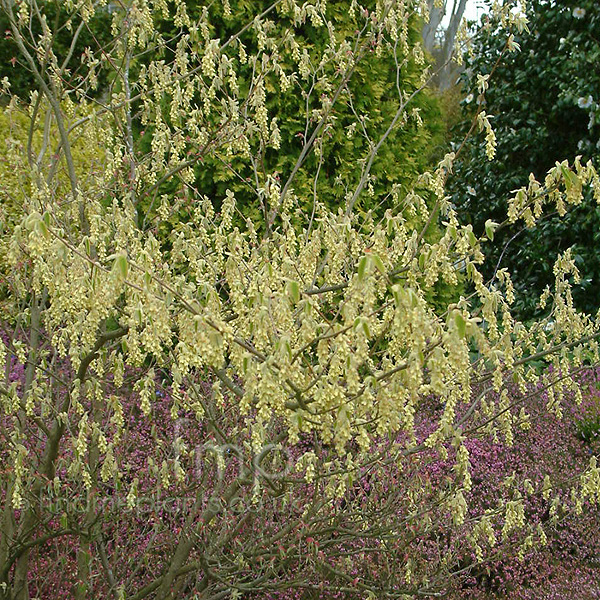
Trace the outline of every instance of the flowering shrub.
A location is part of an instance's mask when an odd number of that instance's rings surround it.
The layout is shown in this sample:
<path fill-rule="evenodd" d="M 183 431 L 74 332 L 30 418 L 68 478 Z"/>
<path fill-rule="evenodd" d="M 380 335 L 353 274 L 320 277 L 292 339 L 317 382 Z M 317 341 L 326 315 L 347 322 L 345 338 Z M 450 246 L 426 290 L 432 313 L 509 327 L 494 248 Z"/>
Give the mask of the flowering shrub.
<path fill-rule="evenodd" d="M 281 449 L 284 459 L 270 469 L 279 494 L 240 497 L 228 504 L 213 494 L 219 481 L 235 478 L 240 465 L 237 447 L 220 448 L 214 431 L 208 431 L 190 414 L 171 420 L 172 393 L 157 381 L 154 420 L 144 419 L 136 408 L 140 398 L 130 390 L 137 373 L 129 372 L 121 392 L 124 419 L 133 425 L 122 455 L 116 457 L 128 483 L 137 479 L 137 497 L 133 503 L 125 494 L 123 480 L 103 487 L 103 495 L 93 502 L 94 513 L 102 525 L 96 536 L 104 540 L 115 580 L 133 578 L 140 589 L 153 582 L 152 557 L 170 550 L 196 500 L 191 492 L 194 485 L 203 485 L 205 510 L 212 501 L 222 520 L 217 530 L 228 538 L 229 546 L 218 559 L 226 564 L 236 559 L 231 547 L 245 554 L 253 578 L 274 560 L 287 559 L 287 567 L 280 580 L 271 582 L 272 591 L 256 596 L 281 599 L 303 597 L 301 589 L 319 589 L 323 598 L 347 597 L 347 591 L 336 593 L 330 571 L 327 585 L 312 560 L 327 557 L 332 564 L 331 552 L 319 554 L 319 547 L 335 547 L 353 559 L 348 571 L 362 582 L 380 572 L 377 566 L 389 553 L 389 542 L 372 547 L 378 535 L 371 509 L 382 508 L 380 493 L 394 505 L 395 519 L 402 517 L 405 494 L 410 491 L 412 478 L 430 494 L 445 484 L 452 471 L 452 461 L 441 461 L 432 454 L 404 464 L 402 469 L 387 461 L 361 466 L 348 493 L 328 509 L 330 520 L 344 530 L 345 536 L 325 535 L 318 522 L 306 517 L 306 508 L 316 497 L 322 475 L 313 471 L 312 482 L 291 494 L 283 489 L 281 480 L 293 472 L 302 453 L 314 446 L 305 438 L 295 448 Z M 407 546 L 413 570 L 435 560 L 436 554 L 452 545 L 458 563 L 466 571 L 446 590 L 452 598 L 487 598 L 509 594 L 518 598 L 567 598 L 574 584 L 582 597 L 594 597 L 598 590 L 596 558 L 600 543 L 596 525 L 599 513 L 588 504 L 582 514 L 573 514 L 572 500 L 563 494 L 564 504 L 553 505 L 530 487 L 547 474 L 563 489 L 585 469 L 590 453 L 598 451 L 598 442 L 581 443 L 574 424 L 597 405 L 600 394 L 600 371 L 587 371 L 576 378 L 585 398 L 579 406 L 572 395 L 564 400 L 565 416 L 559 419 L 546 411 L 547 393 L 525 397 L 513 389 L 511 395 L 518 403 L 526 400 L 531 413 L 527 425 L 521 424 L 510 447 L 481 435 L 467 441 L 473 488 L 467 497 L 468 515 L 474 519 L 503 499 L 524 493 L 527 518 L 546 527 L 530 548 L 504 546 L 480 565 L 475 554 L 459 551 L 464 539 L 454 527 L 445 526 L 441 520 L 430 523 L 426 531 L 394 532 L 393 543 Z M 41 598 L 71 598 L 78 546 L 76 539 L 56 536 L 38 545 L 32 555 L 31 594 Z M 43 509 L 53 517 L 52 526 L 75 526 L 86 512 L 86 491 L 72 482 L 67 495 L 44 497 Z M 156 482 L 169 474 L 155 462 L 157 445 L 166 462 L 178 461 L 187 474 L 184 481 L 169 480 L 166 489 L 156 492 Z M 417 428 L 419 439 L 427 439 L 440 406 L 433 402 L 419 417 Z M 111 592 L 102 578 L 87 592 L 95 597 L 104 597 Z M 22 384 L 25 369 L 13 358 L 10 379 Z M 485 535 L 502 538 L 502 520 L 492 519 Z M 348 548 L 350 528 L 358 517 L 369 526 L 366 531 L 357 530 Z M 270 544 L 268 532 L 278 537 L 285 531 L 285 543 Z M 199 384 L 206 396 L 210 396 L 210 384 Z M 305 551 L 300 556 L 294 552 L 296 544 Z M 327 455 L 327 448 L 320 448 L 321 457 Z M 236 426 L 228 419 L 223 426 Z M 388 447 L 380 441 L 383 452 Z"/>
<path fill-rule="evenodd" d="M 99 43 L 103 45 L 108 43 L 111 39 L 110 30 L 111 19 L 107 10 L 96 10 L 86 26 L 75 32 L 69 24 L 67 11 L 63 11 L 61 2 L 46 2 L 44 8 L 44 14 L 56 33 L 53 43 L 53 48 L 57 58 L 61 62 L 68 61 L 69 53 L 72 49 L 71 63 L 73 70 L 81 74 L 81 69 L 86 69 L 83 61 L 78 65 L 74 64 L 88 48 L 93 47 Z M 0 39 L 0 80 L 6 77 L 10 78 L 12 92 L 21 98 L 28 99 L 31 92 L 39 88 L 36 80 L 13 38 L 10 26 L 10 22 L 4 11 L 0 11 L 0 31 L 2 35 Z M 36 37 L 41 36 L 43 29 L 39 20 L 31 20 L 31 34 Z M 105 74 L 100 74 L 102 84 L 108 83 Z"/>
<path fill-rule="evenodd" d="M 340 206 L 360 175 L 354 159 L 368 150 L 369 138 L 376 141 L 385 133 L 396 110 L 397 94 L 388 92 L 398 85 L 407 95 L 419 91 L 411 101 L 411 110 L 420 116 L 392 130 L 379 149 L 370 170 L 368 193 L 361 196 L 355 208 L 366 212 L 371 209 L 379 218 L 394 203 L 389 191 L 394 185 L 402 196 L 410 189 L 416 176 L 431 165 L 432 148 L 441 142 L 441 116 L 432 93 L 422 88 L 425 57 L 420 53 L 398 55 L 372 42 L 360 50 L 362 54 L 340 99 L 332 109 L 335 116 L 335 127 L 328 126 L 317 142 L 318 151 L 307 155 L 294 180 L 298 208 L 310 216 L 316 201 L 334 209 Z M 277 178 L 292 171 L 301 152 L 307 131 L 306 116 L 330 100 L 334 92 L 328 82 L 340 65 L 334 60 L 320 58 L 331 41 L 328 28 L 316 26 L 310 18 L 295 34 L 295 42 L 304 59 L 302 71 L 291 75 L 286 71 L 265 74 L 264 82 L 266 106 L 277 126 L 277 146 L 266 147 L 262 155 L 263 169 Z M 206 153 L 201 164 L 195 165 L 193 186 L 210 197 L 224 197 L 228 188 L 235 193 L 237 202 L 245 217 L 253 217 L 258 223 L 268 205 L 268 198 L 258 198 L 247 182 L 254 179 L 253 167 L 242 157 Z M 266 0 L 238 1 L 232 11 L 213 11 L 210 24 L 215 38 L 228 39 L 271 5 Z M 360 31 L 363 23 L 358 10 L 348 10 L 349 3 L 338 2 L 327 5 L 327 18 L 337 35 L 350 40 Z M 174 22 L 174 14 L 154 15 L 156 26 L 168 40 L 178 38 L 179 27 Z M 421 27 L 419 17 L 415 11 L 406 21 L 406 42 L 412 47 L 417 48 Z M 205 8 L 195 1 L 187 1 L 185 6 L 190 19 L 200 19 Z M 274 18 L 268 24 L 271 37 L 284 35 L 285 24 Z M 251 64 L 241 63 L 237 73 L 242 89 L 251 74 Z M 307 94 L 285 93 L 292 89 L 296 78 L 313 93 Z M 149 150 L 152 125 L 146 127 L 139 148 Z M 164 53 L 167 60 L 175 55 L 177 45 L 171 41 Z M 358 49 L 349 45 L 345 51 L 349 57 Z M 139 58 L 145 65 L 148 54 Z M 316 194 L 314 182 L 317 173 L 318 185 Z"/>
<path fill-rule="evenodd" d="M 35 114 L 45 115 L 43 120 L 36 117 L 34 128 L 30 128 L 32 121 L 29 114 L 21 109 L 8 109 L 0 111 L 0 126 L 4 134 L 0 163 L 0 236 L 0 306 L 5 299 L 7 292 L 7 276 L 11 269 L 7 261 L 11 235 L 16 224 L 20 222 L 24 215 L 24 209 L 32 175 L 28 167 L 28 160 L 34 152 L 36 157 L 45 155 L 42 149 L 59 144 L 58 130 L 49 118 L 49 106 L 42 100 L 36 102 Z M 97 169 L 104 158 L 100 149 L 90 144 L 84 128 L 73 141 L 72 150 L 73 160 L 78 169 L 91 170 Z M 57 193 L 64 193 L 69 184 L 67 175 L 59 170 L 56 175 Z M 83 102 L 78 104 L 77 111 L 83 116 L 89 114 L 89 107 Z M 67 111 L 74 107 L 66 105 Z"/>
<path fill-rule="evenodd" d="M 419 5 L 395 0 L 347 7 L 359 24 L 356 32 L 336 31 L 325 3 L 278 1 L 227 39 L 213 38 L 212 10 L 234 11 L 234 2 L 208 8 L 192 23 L 182 1 L 171 6 L 180 35 L 172 62 L 155 59 L 135 72 L 136 59 L 150 45 L 171 43 L 156 30 L 152 14 L 169 10 L 164 0 L 126 2 L 112 12 L 112 42 L 84 54 L 88 75 L 67 79 L 68 63 L 57 61 L 44 1 L 2 2 L 14 40 L 40 87 L 27 109 L 33 131 L 42 116 L 35 105 L 42 96 L 48 130 L 54 123 L 59 139 L 22 158 L 30 186 L 6 256 L 11 268 L 1 351 L 5 381 L 0 388 L 2 429 L 0 599 L 19 600 L 32 596 L 141 598 L 408 597 L 456 592 L 467 576 L 482 580 L 481 569 L 510 550 L 523 557 L 546 540 L 563 517 L 596 505 L 600 496 L 600 472 L 594 456 L 573 468 L 568 482 L 553 468 L 561 458 L 554 453 L 548 469 L 516 474 L 492 497 L 476 486 L 495 485 L 501 473 L 477 481 L 471 453 L 509 458 L 498 446 L 516 446 L 521 430 L 537 420 L 537 396 L 548 394 L 540 417 L 559 416 L 584 399 L 577 373 L 598 363 L 598 321 L 574 309 L 570 283 L 580 275 L 569 251 L 554 264 L 554 286 L 539 301 L 551 307 L 547 319 L 523 325 L 513 317 L 514 285 L 505 269 L 487 283 L 481 275 L 482 246 L 507 224 L 488 221 L 482 237 L 460 222 L 443 188 L 456 156 L 449 154 L 434 169 L 419 175 L 409 192 L 370 189 L 371 171 L 378 151 L 396 128 L 422 126 L 412 101 L 419 91 L 393 87 L 396 108 L 378 137 L 371 139 L 367 115 L 356 115 L 354 129 L 366 142 L 357 149 L 355 175 L 337 211 L 319 202 L 319 168 L 313 175 L 314 211 L 305 215 L 296 176 L 339 124 L 335 108 L 360 94 L 349 84 L 367 52 L 390 53 L 399 75 L 406 61 L 423 57 L 406 32 Z M 547 208 L 576 206 L 587 191 L 600 200 L 600 180 L 593 164 L 576 161 L 553 167 L 542 184 L 532 179 L 509 200 L 508 221 L 532 224 Z M 290 87 L 277 92 L 308 97 L 302 147 L 294 166 L 279 174 L 267 171 L 265 152 L 278 149 L 281 131 L 268 101 L 276 96 L 264 83 L 272 76 L 289 78 Z M 194 188 L 194 168 L 206 156 L 243 161 L 253 175 L 247 185 L 266 206 L 261 218 L 248 219 L 231 188 L 215 199 Z M 454 286 L 461 275 L 472 286 L 470 295 L 434 311 L 431 294 L 440 280 Z M 84 115 L 80 102 L 98 84 L 92 73 L 101 64 L 112 72 L 106 96 Z M 99 5 L 73 0 L 65 3 L 73 29 L 86 27 Z M 363 193 L 395 200 L 380 218 L 354 210 Z M 310 56 L 298 42 L 309 23 L 328 37 L 329 45 Z M 98 152 L 87 166 L 73 160 L 73 140 L 80 131 Z M 496 150 L 489 115 L 479 114 L 490 158 Z M 143 127 L 150 129 L 150 150 L 145 152 L 136 134 Z M 311 77 L 331 92 L 316 101 Z M 538 518 L 540 497 L 550 504 L 548 519 Z M 522 29 L 523 15 L 506 10 L 505 17 Z M 439 220 L 440 235 L 433 241 L 425 234 Z M 37 19 L 42 35 L 31 34 L 30 20 Z M 187 218 L 169 220 L 185 206 Z M 482 76 L 479 85 L 485 95 L 489 78 Z M 20 106 L 13 96 L 8 111 Z"/>

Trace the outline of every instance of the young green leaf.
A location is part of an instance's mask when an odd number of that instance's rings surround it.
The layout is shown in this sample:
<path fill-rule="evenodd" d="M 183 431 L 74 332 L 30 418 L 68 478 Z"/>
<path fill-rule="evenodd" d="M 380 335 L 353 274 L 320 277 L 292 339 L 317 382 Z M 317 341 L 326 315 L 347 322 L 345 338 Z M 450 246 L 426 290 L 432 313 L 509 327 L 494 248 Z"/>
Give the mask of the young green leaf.
<path fill-rule="evenodd" d="M 112 271 L 116 276 L 122 280 L 125 280 L 127 277 L 128 269 L 128 265 L 127 258 L 125 254 L 119 253 L 115 258 L 113 265 Z"/>
<path fill-rule="evenodd" d="M 485 223 L 485 229 L 486 235 L 490 241 L 493 241 L 495 232 L 498 226 L 498 224 L 494 222 L 490 219 L 488 219 Z"/>
<path fill-rule="evenodd" d="M 364 255 L 361 259 L 359 263 L 357 272 L 359 281 L 363 281 L 365 277 L 368 272 L 368 269 L 370 265 L 370 258 L 368 255 Z"/>
<path fill-rule="evenodd" d="M 287 281 L 287 291 L 291 298 L 294 303 L 298 303 L 300 299 L 300 287 L 298 281 Z"/>
<path fill-rule="evenodd" d="M 454 316 L 454 320 L 456 327 L 458 333 L 460 338 L 464 338 L 466 334 L 466 322 L 463 316 L 459 311 L 455 311 Z"/>
<path fill-rule="evenodd" d="M 371 261 L 372 263 L 379 272 L 383 275 L 387 274 L 386 273 L 384 265 L 381 259 L 378 255 L 374 254 L 372 254 L 371 256 L 370 254 Z"/>

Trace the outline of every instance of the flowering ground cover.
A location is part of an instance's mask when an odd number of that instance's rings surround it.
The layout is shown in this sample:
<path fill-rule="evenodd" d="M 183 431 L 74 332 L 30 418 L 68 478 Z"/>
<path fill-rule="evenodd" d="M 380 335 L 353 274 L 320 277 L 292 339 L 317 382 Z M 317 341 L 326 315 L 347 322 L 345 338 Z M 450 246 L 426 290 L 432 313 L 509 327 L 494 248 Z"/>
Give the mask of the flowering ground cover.
<path fill-rule="evenodd" d="M 557 522 L 552 526 L 545 545 L 538 544 L 528 552 L 505 552 L 487 567 L 470 574 L 456 597 L 465 598 L 568 599 L 577 589 L 577 598 L 596 599 L 600 593 L 600 534 L 598 530 L 599 510 L 586 504 L 576 509 L 578 497 L 564 497 L 564 506 L 553 506 L 542 497 L 533 495 L 527 503 L 527 518 L 543 523 L 555 517 Z M 531 428 L 518 432 L 511 447 L 486 441 L 475 441 L 470 446 L 474 482 L 470 510 L 476 512 L 501 494 L 510 493 L 504 486 L 507 476 L 534 482 L 549 473 L 567 482 L 579 475 L 593 454 L 597 455 L 600 445 L 597 438 L 600 401 L 600 372 L 596 370 L 583 373 L 579 378 L 584 399 L 579 406 L 573 397 L 564 397 L 562 419 L 544 410 L 549 400 L 546 392 L 526 403 L 531 414 Z M 574 507 L 575 513 L 567 512 Z"/>
<path fill-rule="evenodd" d="M 248 577 L 267 568 L 278 571 L 270 592 L 249 592 L 243 597 L 276 600 L 355 597 L 342 586 L 326 585 L 323 571 L 354 560 L 355 583 L 377 576 L 389 543 L 403 544 L 413 576 L 427 577 L 428 564 L 451 550 L 457 558 L 454 571 L 458 575 L 447 589 L 447 598 L 480 600 L 494 598 L 567 600 L 577 588 L 578 599 L 597 598 L 600 593 L 600 540 L 598 508 L 565 494 L 560 502 L 549 502 L 550 489 L 543 484 L 545 474 L 568 486 L 584 472 L 591 456 L 600 451 L 600 368 L 577 375 L 583 400 L 567 394 L 561 399 L 549 398 L 547 390 L 512 391 L 511 401 L 527 410 L 511 441 L 484 432 L 466 442 L 470 466 L 470 491 L 465 497 L 466 523 L 487 512 L 491 514 L 482 536 L 488 538 L 488 550 L 497 545 L 482 564 L 476 554 L 462 551 L 461 527 L 452 527 L 452 514 L 432 515 L 430 530 L 411 525 L 402 531 L 398 524 L 409 523 L 404 500 L 417 486 L 434 494 L 449 483 L 457 462 L 450 444 L 446 461 L 433 451 L 408 457 L 403 465 L 389 464 L 384 459 L 362 468 L 344 498 L 333 502 L 327 513 L 338 532 L 328 536 L 314 526 L 324 518 L 313 521 L 307 512 L 322 492 L 318 474 L 291 494 L 286 492 L 285 478 L 291 478 L 313 440 L 305 437 L 269 465 L 274 474 L 278 468 L 286 476 L 273 479 L 278 492 L 251 490 L 235 504 L 217 496 L 222 483 L 234 479 L 242 457 L 234 447 L 222 454 L 207 452 L 216 442 L 215 432 L 185 412 L 175 420 L 168 418 L 174 405 L 170 389 L 156 376 L 156 401 L 151 418 L 141 413 L 137 372 L 129 371 L 117 390 L 120 409 L 115 410 L 115 434 L 120 418 L 136 425 L 126 429 L 129 439 L 119 446 L 123 452 L 114 458 L 122 477 L 102 484 L 97 498 L 91 499 L 104 545 L 89 548 L 90 570 L 109 568 L 116 580 L 135 580 L 140 590 L 154 580 L 156 559 L 173 551 L 182 528 L 193 526 L 188 515 L 198 513 L 192 488 L 202 486 L 203 511 L 217 502 L 218 521 L 206 535 L 206 545 L 217 535 L 230 538 L 221 550 L 220 559 L 239 568 L 240 556 L 246 556 Z M 55 516 L 42 524 L 38 535 L 48 535 L 48 542 L 36 546 L 31 556 L 30 597 L 43 599 L 71 599 L 76 580 L 80 534 L 89 506 L 83 484 L 68 475 L 74 455 L 69 451 L 59 458 L 58 478 L 71 489 L 59 499 L 44 498 L 46 512 Z M 523 546 L 520 523 L 505 533 L 506 523 L 494 517 L 493 507 L 525 495 L 524 514 L 515 518 L 546 526 Z M 426 440 L 443 407 L 432 399 L 428 409 L 417 417 L 417 434 Z M 222 399 L 223 426 L 232 429 L 244 426 L 233 417 L 235 409 L 226 396 Z M 386 531 L 372 511 L 383 511 L 386 496 L 394 505 L 391 528 Z M 13 355 L 10 380 L 20 386 L 26 370 Z M 92 597 L 106 597 L 110 592 L 105 579 L 98 577 Z M 344 537 L 343 531 L 358 524 L 364 529 L 364 535 Z M 295 556 L 287 560 L 286 551 L 304 545 L 304 561 Z M 10 469 L 5 446 L 0 448 L 5 469 Z M 40 452 L 34 437 L 29 438 L 29 451 Z M 211 384 L 198 382 L 207 396 L 211 394 Z M 173 477 L 173 462 L 181 468 L 181 478 Z M 330 450 L 322 445 L 316 452 L 324 458 Z M 385 456 L 386 441 L 381 439 L 379 451 Z M 490 407 L 501 398 L 489 398 Z M 466 408 L 458 408 L 458 421 Z M 255 548 L 248 554 L 248 540 Z M 196 579 L 187 585 L 202 585 Z"/>

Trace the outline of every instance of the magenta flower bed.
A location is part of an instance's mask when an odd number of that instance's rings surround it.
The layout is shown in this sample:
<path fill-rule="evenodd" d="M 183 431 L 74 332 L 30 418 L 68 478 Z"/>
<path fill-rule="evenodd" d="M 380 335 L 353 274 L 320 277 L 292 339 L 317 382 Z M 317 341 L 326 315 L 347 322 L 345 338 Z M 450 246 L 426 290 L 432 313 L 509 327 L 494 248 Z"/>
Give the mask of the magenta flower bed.
<path fill-rule="evenodd" d="M 121 393 L 128 434 L 116 459 L 125 475 L 119 483 L 100 483 L 97 498 L 98 532 L 113 568 L 115 581 L 126 583 L 129 589 L 139 589 L 152 582 L 175 547 L 182 529 L 198 524 L 191 512 L 208 507 L 218 482 L 213 466 L 181 458 L 187 476 L 157 493 L 161 456 L 172 461 L 174 439 L 179 436 L 196 449 L 214 439 L 214 433 L 187 414 L 176 423 L 169 417 L 172 401 L 168 388 L 158 387 L 151 419 L 140 413 L 136 394 L 130 390 L 135 374 L 131 373 Z M 585 505 L 582 515 L 566 514 L 556 525 L 547 527 L 548 543 L 519 556 L 518 547 L 505 544 L 483 564 L 474 565 L 474 557 L 462 551 L 462 534 L 440 513 L 435 528 L 425 536 L 417 529 L 404 528 L 397 544 L 406 548 L 402 556 L 414 562 L 414 572 L 423 578 L 433 572 L 440 553 L 454 547 L 459 559 L 453 569 L 457 574 L 447 589 L 447 597 L 469 599 L 506 598 L 528 600 L 557 600 L 598 598 L 600 594 L 600 541 L 598 508 Z M 355 584 L 377 577 L 390 546 L 367 529 L 363 539 L 346 540 L 341 533 L 338 542 L 322 547 L 313 523 L 302 524 L 303 507 L 323 493 L 318 484 L 295 485 L 294 496 L 273 497 L 253 508 L 249 495 L 239 507 L 224 507 L 202 543 L 210 547 L 212 535 L 230 535 L 230 541 L 220 556 L 225 568 L 236 563 L 236 549 L 250 542 L 260 550 L 262 540 L 280 531 L 277 564 L 269 591 L 245 597 L 279 600 L 356 597 L 348 592 L 318 565 L 347 565 L 348 557 L 357 557 L 351 570 Z M 468 442 L 473 486 L 468 496 L 469 516 L 475 518 L 510 492 L 503 482 L 514 473 L 516 482 L 528 479 L 538 485 L 546 472 L 566 482 L 577 477 L 600 447 L 593 434 L 593 425 L 600 408 L 600 368 L 578 375 L 585 402 L 579 407 L 570 396 L 564 399 L 562 420 L 550 415 L 545 407 L 547 399 L 543 393 L 527 401 L 526 407 L 531 416 L 531 429 L 517 431 L 511 448 L 502 439 L 492 440 L 483 435 Z M 452 473 L 452 461 L 440 461 L 433 453 L 409 457 L 401 472 L 393 465 L 364 469 L 355 486 L 328 513 L 341 527 L 352 511 L 362 512 L 366 521 L 372 508 L 393 496 L 399 521 L 405 517 L 401 491 L 408 481 L 418 481 L 434 490 Z M 30 597 L 58 600 L 71 598 L 77 577 L 77 553 L 80 537 L 75 533 L 55 538 L 31 550 Z M 68 524 L 76 531 L 85 514 L 85 493 L 80 483 L 69 481 L 67 469 L 71 455 L 65 450 L 58 476 L 69 489 L 68 503 L 44 498 L 45 507 L 54 511 L 54 518 L 44 524 L 42 533 Z M 92 579 L 93 597 L 106 597 L 108 590 L 97 548 L 93 542 L 90 547 L 90 568 L 99 572 Z M 526 501 L 527 518 L 534 523 L 549 524 L 549 504 L 538 493 Z M 265 548 L 263 560 L 259 552 L 255 562 L 238 572 L 250 579 L 254 570 L 269 570 L 263 562 L 273 561 L 273 547 Z M 241 416 L 227 401 L 222 410 L 222 426 L 230 431 L 241 425 Z M 418 417 L 423 438 L 430 432 L 432 419 L 439 407 L 432 406 L 428 415 L 424 410 Z M 133 477 L 139 479 L 137 503 L 132 511 L 125 502 Z M 201 506 L 192 507 L 192 489 L 199 484 L 206 489 Z M 305 548 L 307 560 L 287 559 L 287 549 Z M 230 481 L 236 470 L 236 460 L 228 460 L 223 478 Z M 11 381 L 22 381 L 23 367 L 13 362 Z M 33 435 L 29 450 L 39 452 Z M 0 447 L 3 466 L 7 448 Z M 284 527 L 295 519 L 296 525 L 288 531 Z M 148 458 L 152 456 L 157 469 L 153 469 Z M 291 448 L 288 458 L 300 453 Z M 588 422 L 591 433 L 581 425 Z M 495 525 L 500 540 L 500 524 Z M 253 513 L 245 520 L 244 511 Z"/>

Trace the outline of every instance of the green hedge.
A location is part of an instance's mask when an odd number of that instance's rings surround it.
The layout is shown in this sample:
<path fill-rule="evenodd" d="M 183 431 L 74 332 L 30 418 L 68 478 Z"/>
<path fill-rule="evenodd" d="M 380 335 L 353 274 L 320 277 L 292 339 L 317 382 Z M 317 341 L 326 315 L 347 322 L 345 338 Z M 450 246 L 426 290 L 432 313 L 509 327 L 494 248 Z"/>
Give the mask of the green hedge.
<path fill-rule="evenodd" d="M 515 37 L 521 52 L 505 53 L 490 82 L 490 88 L 485 97 L 485 111 L 494 116 L 492 121 L 498 143 L 496 159 L 491 162 L 486 161 L 483 135 L 476 136 L 467 142 L 450 183 L 453 199 L 465 221 L 473 223 L 476 233 L 483 233 L 486 218 L 501 221 L 506 217 L 506 202 L 513 190 L 526 184 L 531 172 L 541 181 L 556 161 L 573 160 L 577 154 L 598 164 L 600 153 L 600 114 L 598 104 L 600 92 L 600 4 L 592 0 L 565 0 L 558 2 L 533 0 L 528 3 L 529 32 Z M 522 231 L 515 227 L 500 232 L 497 242 L 488 251 L 486 274 L 490 277 L 502 255 L 501 264 L 512 272 L 517 294 L 517 312 L 525 319 L 536 313 L 536 299 L 546 285 L 553 285 L 553 264 L 557 254 L 572 246 L 583 282 L 574 291 L 575 303 L 583 310 L 594 312 L 599 308 L 600 260 L 600 209 L 589 196 L 585 202 L 561 219 L 554 215 L 544 218 L 535 229 Z M 464 78 L 463 124 L 454 132 L 456 147 L 470 126 L 477 107 L 477 82 L 474 74 L 490 72 L 506 42 L 509 31 L 494 22 L 490 27 L 480 29 L 475 39 L 474 56 L 468 60 Z"/>

